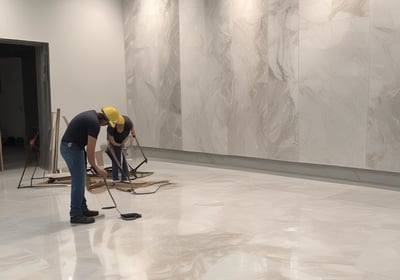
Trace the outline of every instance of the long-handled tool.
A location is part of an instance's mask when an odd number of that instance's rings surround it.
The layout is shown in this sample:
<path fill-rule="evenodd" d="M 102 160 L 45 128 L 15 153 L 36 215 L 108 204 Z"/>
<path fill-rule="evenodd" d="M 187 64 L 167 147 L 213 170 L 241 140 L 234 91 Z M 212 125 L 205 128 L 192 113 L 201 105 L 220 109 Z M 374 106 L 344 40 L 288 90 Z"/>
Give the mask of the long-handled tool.
<path fill-rule="evenodd" d="M 106 188 L 114 204 L 114 206 L 110 206 L 102 207 L 102 209 L 113 209 L 115 208 L 119 213 L 122 219 L 127 220 L 134 220 L 142 217 L 142 215 L 138 213 L 121 213 L 114 198 L 113 197 L 109 189 L 108 184 L 105 178 L 103 178 Z"/>
<path fill-rule="evenodd" d="M 131 194 L 140 195 L 153 194 L 157 192 L 161 187 L 170 183 L 165 181 L 161 181 L 162 184 L 158 186 L 156 190 L 148 192 L 136 192 L 134 188 L 133 187 L 131 179 L 129 175 L 130 174 L 126 174 L 121 165 L 115 153 L 115 151 L 110 143 L 109 144 L 106 153 L 108 154 L 117 165 L 118 168 L 123 176 L 126 177 L 129 183 L 131 188 L 130 192 Z M 141 148 L 140 149 L 145 160 L 142 163 L 137 166 L 136 169 L 139 167 L 144 163 L 148 161 L 144 154 Z M 121 153 L 124 162 L 128 162 L 127 161 L 124 154 L 122 153 Z M 138 141 L 136 140 L 139 147 L 140 147 Z M 137 178 L 135 175 L 135 179 Z M 135 169 L 135 174 L 136 172 L 136 170 Z"/>
<path fill-rule="evenodd" d="M 133 180 L 140 178 L 146 177 L 151 175 L 155 172 L 139 172 L 138 169 L 139 167 L 148 162 L 148 160 L 143 151 L 140 145 L 136 136 L 131 136 L 133 135 L 129 134 L 129 137 L 135 139 L 137 146 L 140 150 L 141 153 L 143 157 L 143 161 L 142 161 L 134 168 L 125 160 L 126 166 L 130 168 L 129 169 L 127 172 L 129 173 L 129 175 L 134 177 Z M 114 158 L 111 154 L 108 148 L 105 151 L 108 156 L 112 159 Z M 112 168 L 110 167 L 104 168 L 109 172 L 111 172 Z M 128 146 L 131 147 L 132 147 L 132 143 Z"/>
<path fill-rule="evenodd" d="M 134 173 L 136 173 L 136 170 L 143 164 L 148 162 L 148 160 L 143 151 L 141 146 L 140 145 L 138 140 L 136 136 L 132 137 L 135 139 L 137 146 L 138 146 L 141 153 L 144 159 L 134 170 Z"/>
<path fill-rule="evenodd" d="M 126 161 L 127 164 L 131 170 L 130 169 L 129 173 L 132 173 L 136 180 L 137 177 L 138 179 L 137 172 L 138 168 L 145 163 L 149 162 L 143 151 L 136 136 L 137 135 L 133 136 L 130 134 L 129 136 L 135 139 L 137 146 L 138 146 L 141 153 L 143 157 L 144 158 L 142 162 L 141 162 L 134 168 Z"/>

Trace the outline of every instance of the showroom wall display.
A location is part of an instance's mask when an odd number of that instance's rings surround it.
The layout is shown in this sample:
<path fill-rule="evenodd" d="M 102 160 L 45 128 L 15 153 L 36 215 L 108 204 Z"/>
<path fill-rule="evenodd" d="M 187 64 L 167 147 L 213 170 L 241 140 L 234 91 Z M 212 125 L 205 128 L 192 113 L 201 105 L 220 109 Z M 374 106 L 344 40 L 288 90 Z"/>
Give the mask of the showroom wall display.
<path fill-rule="evenodd" d="M 151 147 L 309 163 L 390 171 L 400 171 L 400 92 L 400 83 L 397 78 L 400 73 L 400 53 L 395 51 L 400 43 L 400 21 L 394 12 L 400 10 L 400 4 L 395 0 L 345 1 L 294 0 L 212 1 L 169 0 L 165 1 L 124 1 L 126 63 L 129 109 L 137 122 L 137 128 L 146 144 Z"/>

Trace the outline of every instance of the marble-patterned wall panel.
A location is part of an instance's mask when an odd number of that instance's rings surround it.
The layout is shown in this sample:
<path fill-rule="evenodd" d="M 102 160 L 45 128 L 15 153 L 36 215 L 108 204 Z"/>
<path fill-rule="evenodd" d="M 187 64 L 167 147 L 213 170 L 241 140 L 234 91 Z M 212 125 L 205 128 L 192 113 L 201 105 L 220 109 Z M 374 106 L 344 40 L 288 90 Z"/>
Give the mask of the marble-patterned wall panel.
<path fill-rule="evenodd" d="M 284 81 L 291 82 L 298 81 L 298 70 L 299 34 L 299 27 L 298 0 L 269 0 L 268 11 L 268 61 L 270 80 Z"/>
<path fill-rule="evenodd" d="M 267 97 L 268 103 L 268 132 L 264 140 L 267 142 L 267 157 L 271 159 L 297 161 L 298 159 L 298 116 L 297 112 L 298 88 L 298 75 L 299 27 L 298 0 L 269 0 L 268 5 L 268 63 L 269 73 Z"/>
<path fill-rule="evenodd" d="M 225 0 L 215 1 L 208 0 L 200 1 L 188 1 L 183 0 L 180 4 L 181 67 L 182 101 L 183 137 L 183 150 L 228 154 L 228 122 L 232 92 L 232 85 L 233 77 L 230 52 L 231 38 L 231 29 L 229 23 L 229 1 Z"/>
<path fill-rule="evenodd" d="M 349 19 L 363 17 L 367 16 L 369 13 L 369 1 L 371 0 L 331 0 L 331 9 L 329 17 L 331 19 L 335 19 L 339 20 L 344 19 Z"/>
<path fill-rule="evenodd" d="M 207 22 L 207 14 L 213 9 L 212 2 L 183 0 L 179 2 L 180 12 L 180 27 L 181 73 L 182 105 L 183 149 L 189 151 L 194 151 L 227 154 L 227 128 L 226 124 L 227 120 L 226 112 L 228 111 L 226 98 L 221 93 L 221 78 L 223 75 L 223 67 L 220 61 L 212 50 L 218 46 L 213 44 L 209 39 L 212 33 L 218 31 L 218 26 L 214 27 Z"/>
<path fill-rule="evenodd" d="M 183 132 L 183 146 L 185 150 L 208 152 L 223 154 L 254 156 L 266 155 L 263 144 L 265 136 L 265 105 L 267 74 L 267 43 L 266 39 L 267 23 L 267 1 L 229 1 L 225 0 L 215 1 L 193 1 L 185 0 L 180 2 L 181 68 Z"/>
<path fill-rule="evenodd" d="M 396 0 L 371 0 L 371 69 L 370 92 L 368 122 L 367 153 L 367 167 L 373 169 L 400 172 L 400 77 L 400 19 L 398 15 L 400 8 L 400 1 Z"/>
<path fill-rule="evenodd" d="M 181 102 L 179 48 L 179 19 L 178 0 L 137 0 L 137 1 L 123 1 L 125 37 L 127 85 L 128 113 L 134 121 L 137 134 L 146 146 L 163 148 L 182 149 Z"/>
<path fill-rule="evenodd" d="M 367 90 L 365 83 L 351 79 L 336 79 L 332 78 L 330 82 L 322 80 L 309 80 L 301 84 L 300 91 L 301 92 L 299 106 L 300 116 L 299 120 L 300 142 L 300 161 L 313 163 L 364 168 L 365 142 L 365 136 L 366 130 L 364 122 L 367 100 L 365 97 Z"/>
<path fill-rule="evenodd" d="M 267 64 L 268 46 L 267 42 L 268 20 L 268 1 L 262 0 L 254 0 L 252 1 L 242 0 L 231 1 L 229 13 L 230 17 L 229 22 L 232 31 L 230 56 L 233 75 L 233 79 L 231 87 L 231 95 L 229 111 L 228 132 L 228 153 L 234 155 L 252 156 L 261 157 L 267 157 L 267 147 L 264 143 L 267 136 L 265 133 L 268 126 L 266 99 L 267 95 L 268 69 Z"/>
<path fill-rule="evenodd" d="M 267 147 L 267 158 L 276 160 L 293 161 L 297 162 L 299 153 L 298 146 L 298 116 L 297 112 L 298 92 L 298 82 L 270 81 L 268 85 L 267 93 L 265 99 L 267 100 L 265 103 L 267 108 L 265 117 L 267 126 L 264 140 Z"/>
<path fill-rule="evenodd" d="M 300 2 L 300 41 L 299 74 L 299 161 L 306 162 L 353 167 L 365 167 L 366 137 L 366 123 L 368 98 L 369 58 L 368 34 L 369 24 L 367 16 L 368 10 L 365 1 L 331 1 L 305 0 Z"/>

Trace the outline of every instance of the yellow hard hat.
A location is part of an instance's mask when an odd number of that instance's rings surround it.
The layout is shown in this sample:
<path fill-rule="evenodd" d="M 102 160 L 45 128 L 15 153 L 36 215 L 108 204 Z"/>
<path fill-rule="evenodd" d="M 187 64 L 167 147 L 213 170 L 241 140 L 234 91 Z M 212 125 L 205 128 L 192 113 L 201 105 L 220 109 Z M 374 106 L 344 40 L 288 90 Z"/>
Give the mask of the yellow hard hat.
<path fill-rule="evenodd" d="M 111 127 L 115 127 L 116 124 L 120 115 L 118 111 L 115 107 L 110 106 L 106 106 L 101 109 L 102 112 L 106 117 Z"/>
<path fill-rule="evenodd" d="M 120 125 L 124 125 L 125 123 L 125 119 L 121 114 L 118 119 L 116 124 Z"/>

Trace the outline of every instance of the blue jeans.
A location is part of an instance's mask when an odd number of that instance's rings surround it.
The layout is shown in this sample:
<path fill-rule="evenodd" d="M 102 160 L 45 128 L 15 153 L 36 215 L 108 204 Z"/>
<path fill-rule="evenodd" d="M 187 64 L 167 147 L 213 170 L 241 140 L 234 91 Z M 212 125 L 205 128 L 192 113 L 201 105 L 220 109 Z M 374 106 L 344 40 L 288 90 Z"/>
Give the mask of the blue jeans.
<path fill-rule="evenodd" d="M 70 215 L 71 217 L 80 215 L 84 212 L 88 210 L 85 197 L 86 175 L 86 157 L 84 149 L 73 143 L 61 142 L 60 148 L 60 152 L 66 163 L 70 172 L 71 176 L 71 194 Z"/>
<path fill-rule="evenodd" d="M 128 180 L 127 176 L 129 176 L 127 164 L 125 157 L 122 157 L 121 146 L 114 146 L 112 145 L 113 148 L 117 159 L 118 159 L 120 167 L 121 166 L 122 166 L 123 172 L 121 172 L 121 180 Z M 111 153 L 109 155 L 112 161 L 112 176 L 115 181 L 119 179 L 119 169 L 118 165 L 115 161 L 114 158 Z"/>

